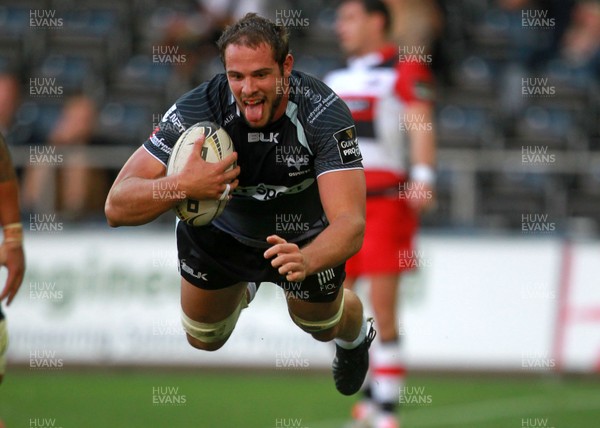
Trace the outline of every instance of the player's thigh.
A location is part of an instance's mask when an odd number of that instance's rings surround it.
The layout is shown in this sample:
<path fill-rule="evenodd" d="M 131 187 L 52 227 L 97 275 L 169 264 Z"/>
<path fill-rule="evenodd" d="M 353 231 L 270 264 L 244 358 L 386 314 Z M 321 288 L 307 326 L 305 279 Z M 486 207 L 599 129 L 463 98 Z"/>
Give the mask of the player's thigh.
<path fill-rule="evenodd" d="M 400 275 L 396 273 L 380 273 L 372 275 L 369 279 L 370 280 L 369 289 L 369 295 L 372 305 L 381 307 L 390 308 L 395 307 L 397 302 L 400 283 Z"/>
<path fill-rule="evenodd" d="M 185 279 L 181 277 L 181 306 L 184 313 L 190 318 L 195 321 L 205 323 L 214 323 L 223 320 L 232 314 L 238 307 L 246 290 L 247 283 L 241 282 L 225 288 L 213 290 L 205 289 L 200 288 L 192 284 Z"/>
<path fill-rule="evenodd" d="M 385 322 L 394 321 L 396 317 L 396 311 L 398 300 L 400 277 L 398 273 L 387 273 L 385 274 L 376 274 L 371 276 L 370 280 L 369 295 L 371 303 L 376 319 L 380 322 Z"/>
<path fill-rule="evenodd" d="M 356 279 L 358 278 L 354 277 L 346 276 L 345 281 L 344 279 L 343 287 L 350 290 L 353 290 L 356 283 Z"/>

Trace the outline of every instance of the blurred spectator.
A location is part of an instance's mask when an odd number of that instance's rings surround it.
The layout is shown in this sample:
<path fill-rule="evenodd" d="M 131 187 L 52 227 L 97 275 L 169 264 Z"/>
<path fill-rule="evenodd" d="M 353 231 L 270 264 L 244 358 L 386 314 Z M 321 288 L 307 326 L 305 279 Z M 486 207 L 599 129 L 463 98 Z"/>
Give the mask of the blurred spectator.
<path fill-rule="evenodd" d="M 37 212 L 47 209 L 43 204 L 45 194 L 52 193 L 51 188 L 57 188 L 56 197 L 49 204 L 55 205 L 64 218 L 71 219 L 81 218 L 91 208 L 98 208 L 98 202 L 104 196 L 100 190 L 106 186 L 106 178 L 102 172 L 89 167 L 88 162 L 89 154 L 77 148 L 89 145 L 92 141 L 97 119 L 97 107 L 94 101 L 83 95 L 76 95 L 68 99 L 57 122 L 48 136 L 47 145 L 51 149 L 41 153 L 49 154 L 52 160 L 42 157 L 42 161 L 31 164 L 26 169 L 24 179 L 23 204 L 26 211 Z M 59 169 L 50 164 L 59 162 Z"/>
<path fill-rule="evenodd" d="M 570 24 L 565 33 L 561 44 L 560 55 L 565 62 L 572 68 L 581 70 L 588 78 L 600 79 L 600 2 L 592 0 L 585 0 L 578 3 L 573 11 Z"/>
<path fill-rule="evenodd" d="M 385 0 L 393 17 L 391 38 L 400 43 L 413 46 L 425 46 L 429 49 L 437 38 L 440 36 L 443 26 L 443 16 L 440 8 L 435 0 Z"/>
<path fill-rule="evenodd" d="M 254 0 L 242 2 L 235 0 L 197 0 L 191 3 L 188 11 L 169 11 L 164 19 L 158 19 L 162 41 L 161 45 L 179 48 L 178 52 L 185 56 L 185 61 L 180 62 L 172 68 L 174 80 L 169 84 L 169 92 L 179 94 L 193 88 L 216 73 L 222 71 L 215 43 L 223 29 L 231 23 L 242 17 L 248 12 L 255 12 L 264 16 L 266 11 L 265 0 Z"/>
<path fill-rule="evenodd" d="M 574 0 L 496 0 L 497 10 L 491 10 L 491 14 L 498 12 L 504 13 L 508 24 L 505 28 L 506 35 L 509 45 L 507 50 L 508 60 L 500 69 L 501 78 L 498 92 L 507 124 L 513 122 L 515 117 L 519 116 L 529 100 L 522 96 L 522 79 L 539 75 L 545 73 L 548 63 L 556 54 L 561 39 L 568 25 L 570 13 L 574 5 Z M 508 131 L 511 125 L 507 125 L 508 134 L 513 131 Z"/>
<path fill-rule="evenodd" d="M 543 67 L 554 55 L 570 20 L 570 14 L 575 4 L 574 0 L 497 0 L 498 7 L 508 14 L 510 22 L 508 34 L 513 49 L 508 50 L 512 53 L 512 60 L 522 62 L 527 69 L 534 71 Z"/>

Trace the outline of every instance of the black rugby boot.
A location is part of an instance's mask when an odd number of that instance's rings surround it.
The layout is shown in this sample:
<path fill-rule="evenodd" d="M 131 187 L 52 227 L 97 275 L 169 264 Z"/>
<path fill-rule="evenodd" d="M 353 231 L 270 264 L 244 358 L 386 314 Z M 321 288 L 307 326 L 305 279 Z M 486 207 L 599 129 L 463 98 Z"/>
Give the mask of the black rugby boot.
<path fill-rule="evenodd" d="M 369 366 L 369 348 L 376 335 L 376 332 L 373 326 L 373 318 L 367 318 L 367 332 L 364 340 L 360 345 L 353 349 L 345 349 L 336 344 L 336 354 L 332 364 L 334 381 L 337 389 L 342 395 L 352 395 L 359 391 L 365 379 Z"/>

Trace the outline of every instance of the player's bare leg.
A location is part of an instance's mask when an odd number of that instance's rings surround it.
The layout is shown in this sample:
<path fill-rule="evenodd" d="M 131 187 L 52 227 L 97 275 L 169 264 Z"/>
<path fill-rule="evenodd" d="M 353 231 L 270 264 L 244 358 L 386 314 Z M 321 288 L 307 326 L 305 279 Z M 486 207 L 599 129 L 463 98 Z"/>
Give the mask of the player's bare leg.
<path fill-rule="evenodd" d="M 404 363 L 401 353 L 398 328 L 398 308 L 397 304 L 400 275 L 393 273 L 391 274 L 378 274 L 371 276 L 369 286 L 370 298 L 379 340 L 370 352 L 371 362 L 371 373 L 364 386 L 362 399 L 353 406 L 352 413 L 353 419 L 360 422 L 368 422 L 377 426 L 398 426 L 395 413 L 405 372 Z M 348 289 L 353 289 L 357 279 L 353 277 L 347 277 L 343 286 Z"/>
<path fill-rule="evenodd" d="M 373 417 L 374 417 L 378 410 L 376 405 L 372 400 L 370 384 L 370 380 L 371 374 L 368 374 L 363 385 L 362 393 L 363 397 L 357 402 L 355 404 L 352 409 L 352 418 L 358 422 L 369 421 Z M 350 290 L 354 290 L 358 278 L 348 275 L 347 275 L 343 284 L 344 288 Z"/>
<path fill-rule="evenodd" d="M 309 331 L 316 340 L 327 342 L 336 338 L 348 341 L 354 341 L 359 335 L 363 319 L 363 309 L 362 304 L 354 292 L 347 290 L 343 293 L 341 289 L 335 300 L 331 302 L 309 302 L 292 298 L 288 299 L 288 309 L 292 315 L 297 317 L 303 320 L 315 322 L 331 319 L 337 314 L 343 301 L 344 306 L 342 311 L 341 318 L 338 323 L 331 328 L 318 332 L 313 333 Z"/>
<path fill-rule="evenodd" d="M 193 347 L 204 350 L 213 351 L 222 347 L 230 336 L 240 311 L 246 300 L 247 283 L 243 282 L 227 288 L 218 290 L 206 290 L 198 288 L 182 278 L 181 283 L 181 305 L 184 316 L 188 318 L 186 330 L 187 340 Z M 198 333 L 189 333 L 194 330 Z"/>
<path fill-rule="evenodd" d="M 371 276 L 370 293 L 370 298 L 373 309 L 380 342 L 387 342 L 398 340 L 397 313 L 397 302 L 399 286 L 399 274 L 376 274 Z"/>
<path fill-rule="evenodd" d="M 344 288 L 350 290 L 354 290 L 355 282 L 356 284 L 356 279 L 355 277 L 351 277 L 347 275 L 345 279 L 343 284 Z"/>
<path fill-rule="evenodd" d="M 373 275 L 370 279 L 370 297 L 375 317 L 379 340 L 374 346 L 371 352 L 371 371 L 370 394 L 380 413 L 375 423 L 375 427 L 382 426 L 397 427 L 396 410 L 400 400 L 400 392 L 404 381 L 405 369 L 398 330 L 398 309 L 397 301 L 398 297 L 400 276 L 394 273 Z"/>

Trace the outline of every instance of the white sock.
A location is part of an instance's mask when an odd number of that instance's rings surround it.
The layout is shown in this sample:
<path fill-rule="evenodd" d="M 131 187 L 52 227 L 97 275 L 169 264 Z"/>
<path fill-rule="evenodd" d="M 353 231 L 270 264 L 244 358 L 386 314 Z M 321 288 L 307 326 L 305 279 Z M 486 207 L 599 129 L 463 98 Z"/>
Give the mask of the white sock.
<path fill-rule="evenodd" d="M 371 378 L 371 391 L 374 401 L 380 404 L 399 403 L 399 398 L 404 381 L 405 373 L 405 368 L 400 343 L 397 341 L 383 343 L 377 342 L 373 348 L 371 354 L 372 377 Z"/>
<path fill-rule="evenodd" d="M 257 287 L 256 283 L 252 282 L 248 282 L 247 285 L 246 291 L 242 298 L 241 305 L 241 309 L 244 309 L 248 307 L 250 303 L 254 298 L 257 292 Z"/>
<path fill-rule="evenodd" d="M 359 346 L 365 339 L 367 331 L 367 319 L 363 316 L 361 328 L 358 336 L 355 340 L 351 342 L 336 338 L 334 340 L 337 345 L 343 348 L 348 350 L 353 349 Z"/>
<path fill-rule="evenodd" d="M 257 286 L 255 282 L 248 282 L 247 286 L 248 298 L 248 303 L 249 303 L 254 299 L 257 292 Z"/>

